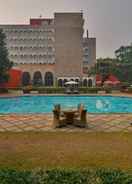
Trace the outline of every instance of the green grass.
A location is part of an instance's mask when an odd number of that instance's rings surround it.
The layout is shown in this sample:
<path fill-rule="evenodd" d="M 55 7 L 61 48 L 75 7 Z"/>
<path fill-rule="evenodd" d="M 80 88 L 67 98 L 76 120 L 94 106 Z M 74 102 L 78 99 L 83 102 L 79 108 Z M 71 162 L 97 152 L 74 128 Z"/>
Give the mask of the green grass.
<path fill-rule="evenodd" d="M 94 133 L 78 132 L 74 133 L 58 132 L 47 132 L 39 133 L 27 132 L 25 133 L 0 133 L 0 168 L 4 168 L 6 167 L 20 169 L 27 169 L 42 168 L 46 169 L 57 168 L 98 168 L 102 167 L 113 168 L 117 168 L 125 170 L 132 170 L 132 133 Z"/>

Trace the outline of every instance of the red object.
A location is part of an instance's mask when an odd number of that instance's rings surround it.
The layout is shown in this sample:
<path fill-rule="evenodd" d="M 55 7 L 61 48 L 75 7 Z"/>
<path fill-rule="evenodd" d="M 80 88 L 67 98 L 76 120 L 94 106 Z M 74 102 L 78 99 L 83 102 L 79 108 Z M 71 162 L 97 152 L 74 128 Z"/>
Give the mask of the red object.
<path fill-rule="evenodd" d="M 102 77 L 98 74 L 96 76 L 96 85 L 101 85 L 102 81 Z"/>
<path fill-rule="evenodd" d="M 112 75 L 110 75 L 107 80 L 111 81 L 113 85 L 117 85 L 121 83 L 117 78 L 116 76 Z"/>
<path fill-rule="evenodd" d="M 104 82 L 104 84 L 113 85 L 117 85 L 121 83 L 117 78 L 117 77 L 113 75 L 109 75 L 108 79 Z"/>
<path fill-rule="evenodd" d="M 107 79 L 108 80 L 105 80 L 104 84 L 111 85 L 117 85 L 121 83 L 117 78 L 117 77 L 113 75 L 109 75 Z M 96 85 L 100 85 L 102 83 L 102 79 L 101 75 L 97 74 L 99 75 L 96 75 Z"/>
<path fill-rule="evenodd" d="M 30 25 L 33 26 L 41 26 L 42 24 L 42 22 L 47 21 L 49 25 L 52 19 L 48 19 L 38 18 L 33 18 L 31 19 L 30 20 Z"/>
<path fill-rule="evenodd" d="M 11 69 L 9 72 L 9 79 L 8 83 L 5 84 L 6 87 L 11 88 L 15 88 L 21 86 L 21 80 L 22 72 L 20 70 L 16 69 Z"/>
<path fill-rule="evenodd" d="M 107 80 L 103 83 L 109 85 L 113 85 L 113 82 L 109 80 Z"/>

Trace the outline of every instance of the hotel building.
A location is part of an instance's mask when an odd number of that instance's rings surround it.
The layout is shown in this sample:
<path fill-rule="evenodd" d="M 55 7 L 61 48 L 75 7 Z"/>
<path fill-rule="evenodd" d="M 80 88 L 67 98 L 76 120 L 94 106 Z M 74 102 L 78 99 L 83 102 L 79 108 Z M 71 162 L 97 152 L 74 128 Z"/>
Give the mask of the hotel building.
<path fill-rule="evenodd" d="M 95 81 L 93 77 L 88 78 L 88 71 L 91 66 L 96 62 L 96 38 L 89 38 L 87 30 L 87 36 L 83 38 L 84 32 L 84 24 L 83 13 L 55 13 L 53 18 L 31 18 L 29 24 L 21 25 L 0 25 L 0 27 L 6 35 L 6 42 L 9 53 L 9 59 L 14 62 L 14 65 L 22 71 L 21 83 L 24 85 L 32 84 L 37 85 L 53 86 L 57 85 L 62 87 L 66 81 L 70 80 L 74 80 L 80 83 L 85 86 L 91 86 L 95 84 Z"/>

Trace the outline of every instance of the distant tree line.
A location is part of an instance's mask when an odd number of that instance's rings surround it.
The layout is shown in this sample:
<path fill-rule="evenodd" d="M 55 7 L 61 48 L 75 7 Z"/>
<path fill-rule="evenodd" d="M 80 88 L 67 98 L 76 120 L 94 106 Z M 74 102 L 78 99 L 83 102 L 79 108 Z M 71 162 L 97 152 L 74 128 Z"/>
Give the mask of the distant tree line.
<path fill-rule="evenodd" d="M 125 82 L 132 83 L 132 44 L 128 46 L 122 46 L 118 49 L 115 52 L 115 58 L 101 58 L 97 59 L 97 63 L 89 70 L 90 74 L 99 74 L 101 75 L 103 80 L 102 83 L 106 80 L 110 73 L 116 76 L 120 81 Z"/>

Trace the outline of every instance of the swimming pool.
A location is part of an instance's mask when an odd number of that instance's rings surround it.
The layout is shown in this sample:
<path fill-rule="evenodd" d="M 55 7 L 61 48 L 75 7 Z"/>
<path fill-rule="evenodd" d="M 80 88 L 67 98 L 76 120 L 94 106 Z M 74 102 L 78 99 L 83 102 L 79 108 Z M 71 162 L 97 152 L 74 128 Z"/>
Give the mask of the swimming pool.
<path fill-rule="evenodd" d="M 59 103 L 63 107 L 75 107 L 82 102 L 85 106 L 88 112 L 93 113 L 132 113 L 132 98 L 127 97 L 123 97 L 103 96 L 22 96 L 22 97 L 2 98 L 0 98 L 0 113 L 5 114 L 14 113 L 19 114 L 24 113 L 22 114 L 35 113 L 47 113 L 52 112 L 54 105 Z"/>

